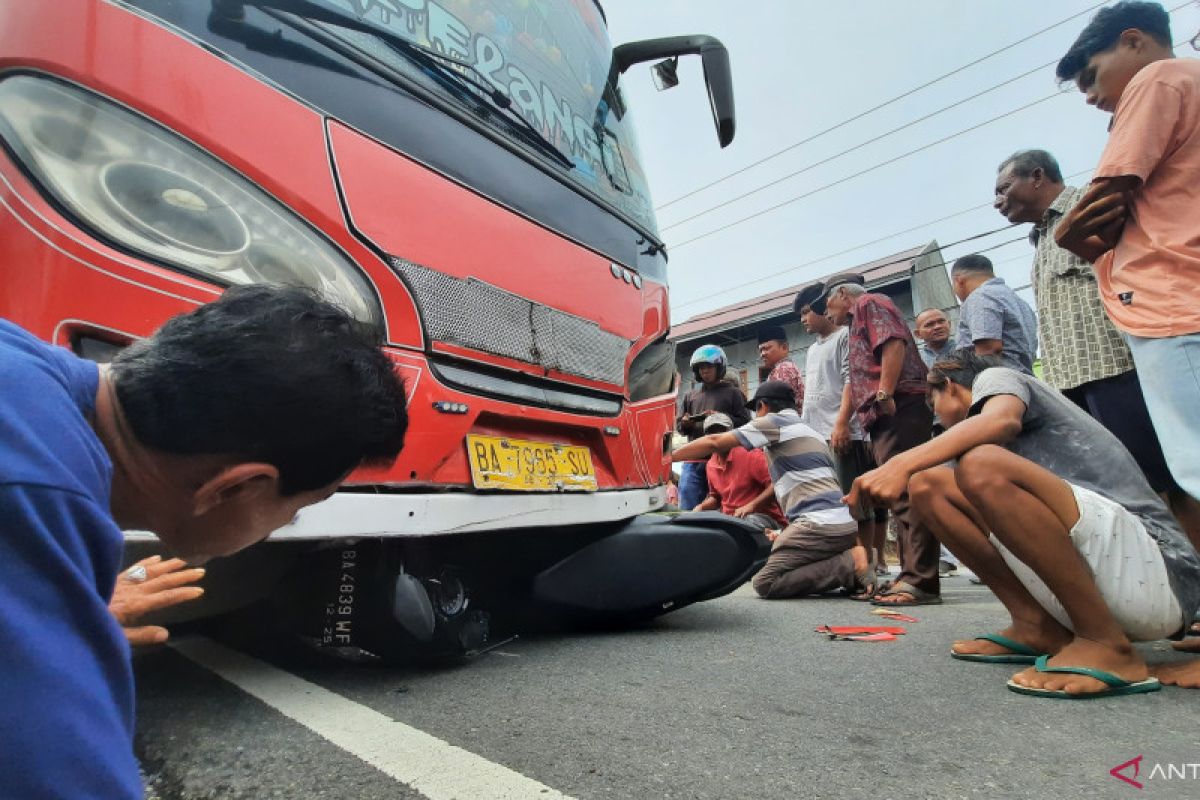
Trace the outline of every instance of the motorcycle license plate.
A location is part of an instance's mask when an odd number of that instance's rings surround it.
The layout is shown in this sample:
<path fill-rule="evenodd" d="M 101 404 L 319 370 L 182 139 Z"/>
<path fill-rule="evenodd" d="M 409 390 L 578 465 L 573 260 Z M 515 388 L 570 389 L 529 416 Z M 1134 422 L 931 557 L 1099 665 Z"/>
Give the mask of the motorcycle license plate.
<path fill-rule="evenodd" d="M 598 486 L 589 448 L 584 447 L 491 436 L 468 434 L 465 439 L 475 488 L 526 491 L 596 491 Z"/>

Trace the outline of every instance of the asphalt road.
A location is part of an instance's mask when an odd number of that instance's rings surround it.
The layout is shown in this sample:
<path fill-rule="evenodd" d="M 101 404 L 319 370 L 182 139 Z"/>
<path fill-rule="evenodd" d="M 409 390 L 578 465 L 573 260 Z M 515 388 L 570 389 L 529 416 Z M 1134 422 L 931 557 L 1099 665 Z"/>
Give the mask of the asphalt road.
<path fill-rule="evenodd" d="M 958 576 L 945 583 L 946 605 L 914 610 L 919 619 L 899 641 L 883 643 L 830 642 L 812 630 L 819 624 L 873 624 L 866 605 L 839 599 L 762 601 L 746 587 L 728 597 L 682 609 L 638 630 L 518 639 L 461 666 L 430 669 L 385 667 L 330 660 L 295 645 L 257 642 L 241 634 L 216 632 L 221 641 L 183 636 L 173 648 L 139 656 L 138 750 L 157 798 L 418 798 L 422 797 L 735 798 L 1185 798 L 1200 798 L 1200 777 L 1185 766 L 1200 759 L 1200 692 L 1169 688 L 1151 695 L 1078 702 L 1026 698 L 1005 690 L 1011 666 L 960 663 L 947 657 L 952 639 L 999 628 L 1006 616 L 989 591 Z M 1109 769 L 1139 756 L 1141 791 L 1109 775 Z M 1161 643 L 1145 646 L 1147 657 L 1158 660 L 1178 657 Z"/>

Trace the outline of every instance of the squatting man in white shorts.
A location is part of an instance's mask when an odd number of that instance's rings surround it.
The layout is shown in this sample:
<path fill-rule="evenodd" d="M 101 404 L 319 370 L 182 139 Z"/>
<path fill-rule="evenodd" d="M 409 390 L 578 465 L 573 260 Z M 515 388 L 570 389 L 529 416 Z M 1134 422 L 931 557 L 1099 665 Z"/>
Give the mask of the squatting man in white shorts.
<path fill-rule="evenodd" d="M 1131 643 L 1182 635 L 1200 604 L 1200 556 L 1147 482 L 1130 454 L 1110 432 L 1049 386 L 966 349 L 938 359 L 929 373 L 930 401 L 947 432 L 856 479 L 846 502 L 891 503 L 907 490 L 915 514 L 994 591 L 1011 615 L 1012 624 L 998 633 L 954 643 L 951 655 L 962 660 L 1030 664 L 1007 683 L 1014 692 L 1049 697 L 1082 698 L 1155 691 L 1161 685 Z"/>

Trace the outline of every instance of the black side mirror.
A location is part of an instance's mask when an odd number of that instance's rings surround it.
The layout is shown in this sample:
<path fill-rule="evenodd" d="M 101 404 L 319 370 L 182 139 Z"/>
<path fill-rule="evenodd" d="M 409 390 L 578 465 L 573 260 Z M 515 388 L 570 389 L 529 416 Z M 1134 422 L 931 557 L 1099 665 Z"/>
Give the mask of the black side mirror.
<path fill-rule="evenodd" d="M 720 145 L 725 148 L 733 139 L 735 131 L 735 116 L 732 80 L 728 52 L 722 43 L 712 36 L 693 35 L 640 41 L 623 44 L 614 48 L 607 84 L 615 87 L 618 76 L 634 64 L 662 58 L 668 59 L 654 66 L 655 80 L 661 90 L 679 84 L 676 67 L 678 55 L 697 54 L 701 55 L 705 81 Z"/>
<path fill-rule="evenodd" d="M 733 140 L 735 131 L 735 119 L 732 77 L 728 52 L 723 46 L 702 49 L 701 53 L 704 76 L 719 141 L 722 148 L 726 146 Z"/>

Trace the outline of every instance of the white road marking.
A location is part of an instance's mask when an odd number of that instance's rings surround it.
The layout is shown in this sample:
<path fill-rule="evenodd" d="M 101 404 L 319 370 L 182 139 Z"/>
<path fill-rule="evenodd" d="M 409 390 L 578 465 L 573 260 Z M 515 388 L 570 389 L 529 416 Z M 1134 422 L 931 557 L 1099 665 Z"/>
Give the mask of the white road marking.
<path fill-rule="evenodd" d="M 515 771 L 485 759 L 264 662 L 205 638 L 190 638 L 173 643 L 173 649 L 353 755 L 433 800 L 572 800 L 571 798 Z"/>

